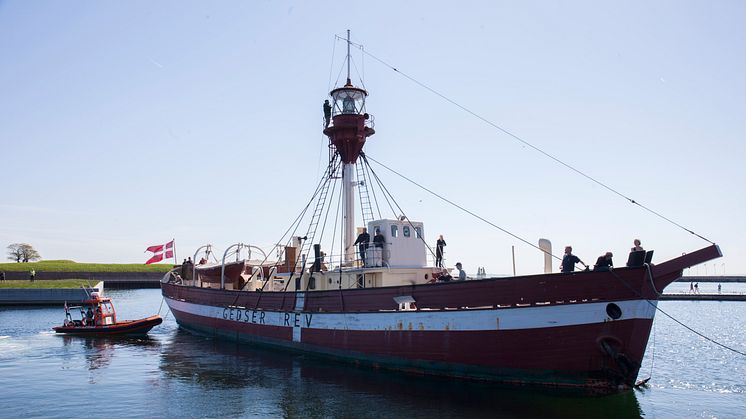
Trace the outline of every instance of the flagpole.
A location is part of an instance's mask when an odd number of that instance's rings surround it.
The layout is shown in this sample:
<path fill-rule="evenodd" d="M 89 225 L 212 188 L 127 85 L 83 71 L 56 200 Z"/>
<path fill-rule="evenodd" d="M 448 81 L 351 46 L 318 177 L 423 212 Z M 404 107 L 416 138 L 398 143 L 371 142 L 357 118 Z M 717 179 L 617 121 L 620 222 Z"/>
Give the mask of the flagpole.
<path fill-rule="evenodd" d="M 173 246 L 173 264 L 176 265 L 177 263 L 176 249 L 175 240 L 176 239 L 172 238 Z"/>

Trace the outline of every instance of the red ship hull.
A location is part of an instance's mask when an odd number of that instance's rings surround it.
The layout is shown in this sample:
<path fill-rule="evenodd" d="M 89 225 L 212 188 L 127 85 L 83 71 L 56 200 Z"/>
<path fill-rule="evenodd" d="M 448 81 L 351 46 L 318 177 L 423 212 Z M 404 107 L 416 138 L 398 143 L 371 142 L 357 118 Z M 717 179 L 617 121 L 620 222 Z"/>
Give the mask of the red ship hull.
<path fill-rule="evenodd" d="M 586 388 L 604 392 L 627 389 L 634 385 L 645 350 L 655 314 L 658 294 L 666 285 L 680 277 L 682 268 L 720 256 L 718 246 L 712 246 L 655 266 L 617 269 L 611 272 L 583 272 L 406 286 L 303 292 L 262 292 L 230 291 L 162 283 L 162 292 L 180 326 L 199 334 L 308 352 L 372 366 L 424 374 L 496 381 L 502 383 Z M 408 296 L 416 301 L 416 311 L 400 311 L 394 297 Z"/>

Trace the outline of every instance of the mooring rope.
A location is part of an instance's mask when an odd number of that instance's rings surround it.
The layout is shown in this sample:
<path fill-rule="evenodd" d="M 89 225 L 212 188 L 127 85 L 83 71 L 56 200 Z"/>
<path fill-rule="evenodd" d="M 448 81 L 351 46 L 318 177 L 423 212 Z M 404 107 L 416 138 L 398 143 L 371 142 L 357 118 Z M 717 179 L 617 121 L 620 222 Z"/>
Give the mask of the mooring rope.
<path fill-rule="evenodd" d="M 681 326 L 704 339 L 721 347 L 746 357 L 746 353 L 740 351 L 736 349 L 719 342 L 714 339 L 707 336 L 680 321 L 659 307 L 650 300 L 642 296 L 638 291 L 613 271 L 610 271 L 613 276 L 623 284 L 638 297 L 644 300 L 655 309 Z"/>

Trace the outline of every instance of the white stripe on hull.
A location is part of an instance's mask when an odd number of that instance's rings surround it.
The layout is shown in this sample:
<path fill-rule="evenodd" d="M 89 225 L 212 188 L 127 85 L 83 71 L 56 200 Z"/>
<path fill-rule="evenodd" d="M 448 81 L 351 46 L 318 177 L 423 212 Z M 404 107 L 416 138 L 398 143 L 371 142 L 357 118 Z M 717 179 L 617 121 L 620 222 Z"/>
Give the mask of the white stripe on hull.
<path fill-rule="evenodd" d="M 391 330 L 454 331 L 514 330 L 560 327 L 600 323 L 613 321 L 606 313 L 607 302 L 570 304 L 541 307 L 528 307 L 493 309 L 419 311 L 365 312 L 332 313 L 292 311 L 284 312 L 257 310 L 235 307 L 219 307 L 197 304 L 165 298 L 169 307 L 175 310 L 198 316 L 233 321 L 242 323 L 284 327 L 293 327 L 293 341 L 301 341 L 301 328 L 308 328 L 332 330 L 379 331 Z M 657 301 L 637 300 L 613 302 L 621 308 L 622 315 L 618 320 L 641 319 L 653 319 Z"/>

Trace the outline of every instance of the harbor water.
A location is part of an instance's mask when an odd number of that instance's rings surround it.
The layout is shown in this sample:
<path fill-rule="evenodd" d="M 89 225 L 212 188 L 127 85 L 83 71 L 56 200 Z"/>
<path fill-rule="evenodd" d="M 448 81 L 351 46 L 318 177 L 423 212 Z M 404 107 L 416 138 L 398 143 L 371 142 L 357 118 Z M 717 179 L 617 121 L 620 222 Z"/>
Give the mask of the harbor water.
<path fill-rule="evenodd" d="M 746 356 L 730 351 L 700 336 L 658 312 L 639 378 L 651 377 L 647 388 L 609 396 L 587 396 L 526 388 L 508 389 L 489 384 L 423 377 L 356 367 L 309 356 L 196 337 L 179 329 L 156 288 L 106 292 L 113 299 L 119 319 L 136 319 L 160 312 L 166 321 L 142 338 L 86 338 L 55 335 L 51 328 L 64 320 L 61 307 L 0 307 L 0 417 L 49 418 L 104 416 L 118 418 L 127 417 L 220 418 L 251 417 L 374 418 L 385 417 L 485 417 L 496 418 L 559 417 L 746 418 Z M 746 303 L 709 301 L 662 301 L 658 307 L 671 317 L 713 340 L 744 353 L 746 349 Z M 723 284 L 723 292 L 746 292 L 746 284 Z M 687 292 L 690 284 L 675 283 L 666 292 Z"/>

